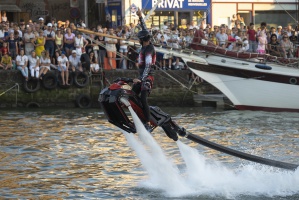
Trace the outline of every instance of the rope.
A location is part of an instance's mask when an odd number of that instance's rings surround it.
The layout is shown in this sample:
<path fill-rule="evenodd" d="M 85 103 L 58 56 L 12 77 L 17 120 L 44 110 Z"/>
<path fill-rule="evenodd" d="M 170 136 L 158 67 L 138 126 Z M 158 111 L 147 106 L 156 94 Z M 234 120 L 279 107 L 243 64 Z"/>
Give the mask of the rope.
<path fill-rule="evenodd" d="M 286 9 L 276 0 L 275 0 L 276 2 L 287 14 L 298 24 L 298 22 Z"/>
<path fill-rule="evenodd" d="M 19 92 L 19 84 L 17 83 L 15 83 L 15 85 L 5 91 L 0 94 L 0 96 L 4 95 L 6 93 L 16 87 L 18 88 L 17 92 Z"/>

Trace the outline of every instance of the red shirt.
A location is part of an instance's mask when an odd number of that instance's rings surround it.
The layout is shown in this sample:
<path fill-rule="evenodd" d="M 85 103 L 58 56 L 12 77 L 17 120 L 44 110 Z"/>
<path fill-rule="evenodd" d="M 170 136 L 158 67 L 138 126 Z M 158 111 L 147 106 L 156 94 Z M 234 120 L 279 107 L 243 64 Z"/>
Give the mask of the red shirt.
<path fill-rule="evenodd" d="M 251 41 L 256 41 L 256 31 L 253 29 L 249 29 L 247 32 L 247 33 L 249 36 L 248 40 L 249 39 Z"/>
<path fill-rule="evenodd" d="M 2 47 L 1 50 L 3 56 L 5 53 L 8 53 L 8 48 L 6 47 Z"/>

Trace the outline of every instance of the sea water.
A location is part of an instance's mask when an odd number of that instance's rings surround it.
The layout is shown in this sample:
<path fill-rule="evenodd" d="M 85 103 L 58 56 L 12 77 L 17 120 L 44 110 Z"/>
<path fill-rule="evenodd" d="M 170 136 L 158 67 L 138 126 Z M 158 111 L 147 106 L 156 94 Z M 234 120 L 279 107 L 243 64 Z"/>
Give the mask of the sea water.
<path fill-rule="evenodd" d="M 289 171 L 261 165 L 223 154 L 207 148 L 183 138 L 176 142 L 166 136 L 161 128 L 157 128 L 151 134 L 146 131 L 141 123 L 137 122 L 137 134 L 128 133 L 124 132 L 107 122 L 103 112 L 96 110 L 83 110 L 71 109 L 69 110 L 1 110 L 0 121 L 0 197 L 27 199 L 31 198 L 68 199 L 243 199 L 247 200 L 264 199 L 299 199 L 299 178 L 298 171 Z M 176 109 L 166 108 L 174 120 L 189 131 L 206 139 L 237 150 L 272 159 L 299 164 L 298 153 L 299 134 L 298 129 L 299 115 L 295 113 L 276 113 L 241 111 L 229 111 L 182 109 Z M 139 120 L 133 115 L 134 121 Z"/>

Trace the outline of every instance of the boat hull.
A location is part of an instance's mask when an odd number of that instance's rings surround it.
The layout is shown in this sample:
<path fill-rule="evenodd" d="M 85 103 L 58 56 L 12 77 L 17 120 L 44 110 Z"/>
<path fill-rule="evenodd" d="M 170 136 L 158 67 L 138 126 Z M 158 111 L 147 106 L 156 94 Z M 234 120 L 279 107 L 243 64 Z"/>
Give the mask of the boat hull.
<path fill-rule="evenodd" d="M 243 110 L 252 110 L 275 111 L 299 112 L 299 82 L 298 69 L 294 71 L 286 73 L 286 68 L 281 68 L 274 66 L 272 70 L 261 69 L 254 67 L 257 64 L 249 62 L 243 66 L 232 64 L 228 66 L 221 66 L 213 64 L 207 65 L 201 65 L 187 60 L 187 64 L 192 71 L 197 75 L 214 86 L 227 96 L 234 105 L 236 109 Z"/>

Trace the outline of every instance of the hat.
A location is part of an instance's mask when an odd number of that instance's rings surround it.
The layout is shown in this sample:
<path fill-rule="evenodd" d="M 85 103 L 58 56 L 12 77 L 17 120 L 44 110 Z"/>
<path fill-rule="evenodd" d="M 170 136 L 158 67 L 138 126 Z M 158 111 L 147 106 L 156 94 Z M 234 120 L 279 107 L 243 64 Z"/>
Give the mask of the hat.
<path fill-rule="evenodd" d="M 61 56 L 62 54 L 66 55 L 66 52 L 65 51 L 61 51 Z"/>
<path fill-rule="evenodd" d="M 48 23 L 47 25 L 48 27 L 52 27 L 52 23 Z"/>
<path fill-rule="evenodd" d="M 45 20 L 41 17 L 38 19 L 41 21 Z"/>
<path fill-rule="evenodd" d="M 279 26 L 276 28 L 281 29 L 282 29 L 282 26 Z"/>
<path fill-rule="evenodd" d="M 77 53 L 77 51 L 76 50 L 72 50 L 72 53 Z"/>

